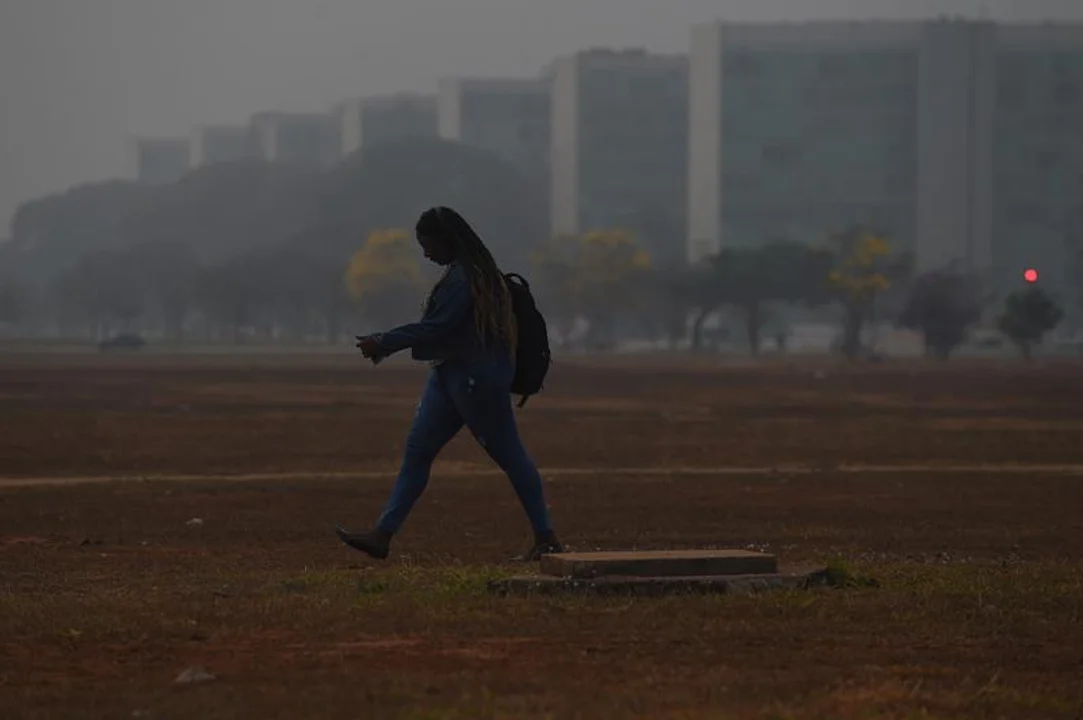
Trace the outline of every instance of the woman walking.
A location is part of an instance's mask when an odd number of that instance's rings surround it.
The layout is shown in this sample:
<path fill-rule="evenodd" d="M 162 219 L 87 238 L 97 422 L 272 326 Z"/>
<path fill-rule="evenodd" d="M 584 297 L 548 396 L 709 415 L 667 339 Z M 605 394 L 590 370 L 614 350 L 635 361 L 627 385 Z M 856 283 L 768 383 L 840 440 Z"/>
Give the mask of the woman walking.
<path fill-rule="evenodd" d="M 374 529 L 363 533 L 352 533 L 340 527 L 335 529 L 342 542 L 375 558 L 387 558 L 390 544 L 429 481 L 431 466 L 441 449 L 465 426 L 508 477 L 534 529 L 534 546 L 518 559 L 532 561 L 544 554 L 564 552 L 551 524 L 540 475 L 520 440 L 512 406 L 511 386 L 515 371 L 516 324 L 510 294 L 503 276 L 482 240 L 459 213 L 447 207 L 436 207 L 422 213 L 416 224 L 416 236 L 425 258 L 447 269 L 430 294 L 421 320 L 386 332 L 358 338 L 357 346 L 365 357 L 378 362 L 394 353 L 410 348 L 414 360 L 429 361 L 433 366 L 410 430 L 399 474 L 389 500 Z"/>

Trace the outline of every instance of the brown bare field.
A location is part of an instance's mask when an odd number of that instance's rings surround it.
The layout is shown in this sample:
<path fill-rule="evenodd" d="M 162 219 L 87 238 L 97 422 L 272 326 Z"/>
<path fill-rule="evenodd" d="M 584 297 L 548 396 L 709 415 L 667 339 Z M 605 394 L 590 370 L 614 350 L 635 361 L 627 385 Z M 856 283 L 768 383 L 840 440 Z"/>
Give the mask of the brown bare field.
<path fill-rule="evenodd" d="M 776 551 L 784 565 L 832 564 L 877 584 L 751 597 L 587 598 L 503 598 L 486 593 L 487 580 L 519 571 L 504 560 L 528 541 L 526 522 L 510 490 L 467 436 L 449 446 L 425 495 L 385 563 L 372 562 L 338 544 L 330 530 L 337 521 L 359 527 L 374 519 L 388 491 L 424 371 L 398 362 L 374 370 L 350 356 L 41 356 L 0 358 L 0 717 L 699 718 L 1080 718 L 1083 702 L 1083 368 L 1068 362 L 1035 369 L 989 362 L 908 363 L 852 368 L 821 361 L 735 365 L 682 358 L 559 360 L 547 391 L 520 413 L 523 433 L 548 480 L 557 527 L 573 549 L 755 547 Z M 177 685 L 173 678 L 197 664 L 217 677 L 206 684 Z"/>

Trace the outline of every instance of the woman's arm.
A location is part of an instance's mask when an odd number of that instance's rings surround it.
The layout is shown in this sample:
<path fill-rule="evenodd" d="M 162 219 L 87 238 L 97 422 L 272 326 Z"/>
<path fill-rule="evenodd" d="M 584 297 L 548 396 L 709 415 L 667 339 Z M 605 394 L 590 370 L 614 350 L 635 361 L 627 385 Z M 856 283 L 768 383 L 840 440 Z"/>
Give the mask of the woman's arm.
<path fill-rule="evenodd" d="M 387 355 L 422 344 L 440 340 L 459 327 L 470 311 L 470 292 L 467 280 L 461 269 L 455 268 L 438 287 L 434 293 L 432 305 L 419 322 L 408 324 L 374 336 L 375 340 Z"/>

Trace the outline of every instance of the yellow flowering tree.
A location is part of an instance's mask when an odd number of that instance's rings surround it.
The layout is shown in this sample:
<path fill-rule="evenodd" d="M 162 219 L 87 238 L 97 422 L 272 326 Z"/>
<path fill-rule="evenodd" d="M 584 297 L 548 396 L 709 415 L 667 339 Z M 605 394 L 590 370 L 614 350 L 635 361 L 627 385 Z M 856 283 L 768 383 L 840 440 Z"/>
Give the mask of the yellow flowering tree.
<path fill-rule="evenodd" d="M 860 355 L 862 331 L 866 322 L 872 320 L 877 297 L 892 286 L 905 272 L 905 262 L 893 254 L 889 241 L 884 236 L 859 229 L 852 229 L 835 237 L 837 252 L 837 263 L 828 276 L 828 284 L 843 307 L 845 313 L 842 346 L 843 353 L 851 360 Z"/>
<path fill-rule="evenodd" d="M 361 249 L 351 257 L 344 278 L 347 292 L 359 305 L 363 314 L 369 321 L 380 324 L 387 324 L 402 316 L 405 310 L 415 308 L 424 288 L 424 280 L 417 248 L 411 236 L 407 231 L 399 229 L 384 229 L 372 232 Z"/>
<path fill-rule="evenodd" d="M 579 237 L 572 235 L 557 235 L 531 254 L 534 278 L 534 291 L 542 305 L 549 325 L 562 339 L 569 336 L 580 311 L 578 292 L 579 281 L 577 267 Z"/>
<path fill-rule="evenodd" d="M 648 301 L 646 284 L 651 268 L 651 257 L 630 232 L 614 228 L 587 232 L 580 238 L 578 263 L 579 289 L 578 295 L 583 314 L 590 322 L 592 341 L 600 348 L 610 348 L 615 344 L 617 319 L 623 311 L 629 313 L 639 310 L 638 303 Z"/>
<path fill-rule="evenodd" d="M 632 310 L 636 302 L 646 297 L 646 293 L 638 291 L 651 271 L 651 258 L 629 231 L 613 228 L 592 231 L 579 235 L 563 235 L 555 237 L 534 255 L 535 272 L 542 287 L 546 313 L 560 334 L 566 335 L 576 318 L 583 317 L 590 321 L 593 340 L 600 345 L 610 345 L 615 339 L 616 321 L 622 310 Z"/>

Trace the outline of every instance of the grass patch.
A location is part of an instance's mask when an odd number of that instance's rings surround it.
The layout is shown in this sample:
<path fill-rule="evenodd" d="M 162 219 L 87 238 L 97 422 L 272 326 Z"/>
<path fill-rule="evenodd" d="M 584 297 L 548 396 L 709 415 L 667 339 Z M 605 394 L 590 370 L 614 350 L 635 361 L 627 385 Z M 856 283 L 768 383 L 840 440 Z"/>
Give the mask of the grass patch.
<path fill-rule="evenodd" d="M 861 574 L 848 562 L 840 558 L 833 558 L 828 561 L 825 569 L 826 583 L 831 587 L 843 589 L 850 588 L 879 588 L 881 583 L 873 577 Z"/>

